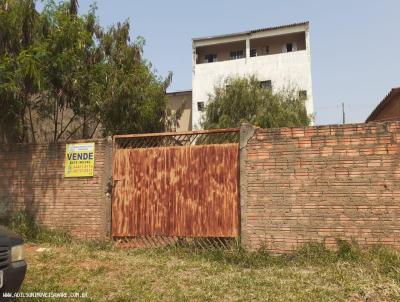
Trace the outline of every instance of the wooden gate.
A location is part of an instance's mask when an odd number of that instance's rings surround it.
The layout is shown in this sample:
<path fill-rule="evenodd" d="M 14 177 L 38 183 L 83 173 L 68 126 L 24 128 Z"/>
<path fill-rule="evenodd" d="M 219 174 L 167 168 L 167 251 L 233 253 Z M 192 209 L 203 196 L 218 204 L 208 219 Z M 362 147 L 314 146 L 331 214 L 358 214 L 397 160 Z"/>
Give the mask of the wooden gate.
<path fill-rule="evenodd" d="M 114 238 L 141 237 L 209 237 L 228 238 L 237 237 L 239 232 L 238 189 L 238 139 L 239 135 L 237 129 L 228 129 L 224 130 L 200 131 L 185 133 L 175 133 L 114 136 L 113 169 L 112 219 L 112 234 Z"/>

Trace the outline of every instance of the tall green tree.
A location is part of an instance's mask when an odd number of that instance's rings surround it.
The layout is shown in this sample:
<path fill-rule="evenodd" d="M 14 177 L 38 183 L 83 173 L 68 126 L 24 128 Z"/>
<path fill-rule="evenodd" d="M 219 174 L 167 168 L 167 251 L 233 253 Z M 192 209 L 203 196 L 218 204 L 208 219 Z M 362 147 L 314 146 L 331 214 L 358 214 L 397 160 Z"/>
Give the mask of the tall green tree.
<path fill-rule="evenodd" d="M 101 45 L 108 59 L 107 74 L 105 84 L 107 87 L 104 102 L 102 103 L 101 118 L 106 134 L 123 133 L 159 132 L 165 130 L 166 120 L 165 114 L 167 101 L 165 91 L 171 80 L 171 74 L 163 81 L 152 73 L 150 64 L 142 59 L 144 41 L 141 37 L 134 43 L 130 43 L 129 30 L 129 22 L 120 23 L 106 32 L 102 38 Z"/>
<path fill-rule="evenodd" d="M 40 73 L 39 58 L 38 50 L 35 46 L 36 35 L 35 34 L 35 28 L 38 14 L 35 9 L 34 1 L 30 0 L 24 1 L 14 1 L 0 0 L 0 105 L 0 128 L 2 137 L 14 141 L 25 141 L 28 127 L 27 122 L 27 112 L 31 113 L 31 96 L 35 94 L 40 87 L 42 81 L 42 77 Z"/>
<path fill-rule="evenodd" d="M 131 42 L 129 32 L 130 26 L 129 22 L 120 23 L 105 30 L 100 26 L 94 4 L 86 15 L 78 15 L 78 0 L 59 2 L 48 0 L 42 12 L 35 10 L 35 0 L 0 0 L 0 122 L 1 140 L 25 142 L 40 140 L 55 141 L 73 138 L 88 138 L 101 131 L 105 135 L 117 133 L 132 133 L 162 131 L 166 128 L 166 96 L 165 91 L 171 80 L 171 74 L 164 80 L 155 74 L 150 63 L 143 59 L 143 38 Z M 51 134 L 42 138 L 39 129 L 45 128 Z"/>
<path fill-rule="evenodd" d="M 241 123 L 247 122 L 263 128 L 308 126 L 313 118 L 307 114 L 305 103 L 305 99 L 302 99 L 294 89 L 289 89 L 276 92 L 269 88 L 262 87 L 256 77 L 252 76 L 248 77 L 229 77 L 222 83 L 216 86 L 213 92 L 209 96 L 209 101 L 205 109 L 205 113 L 201 123 L 202 127 L 206 129 L 239 127 Z"/>
<path fill-rule="evenodd" d="M 95 7 L 85 16 L 77 16 L 77 4 L 75 0 L 70 3 L 66 2 L 59 4 L 49 1 L 41 15 L 42 19 L 42 27 L 45 28 L 41 43 L 45 49 L 46 56 L 43 63 L 46 80 L 46 86 L 42 91 L 42 96 L 38 103 L 40 119 L 51 119 L 53 123 L 53 140 L 56 141 L 62 138 L 67 139 L 71 137 L 87 138 L 91 137 L 89 128 L 93 124 L 98 125 L 99 108 L 97 105 L 104 92 L 102 85 L 105 75 L 106 58 L 102 53 L 100 45 L 101 28 L 96 24 Z"/>

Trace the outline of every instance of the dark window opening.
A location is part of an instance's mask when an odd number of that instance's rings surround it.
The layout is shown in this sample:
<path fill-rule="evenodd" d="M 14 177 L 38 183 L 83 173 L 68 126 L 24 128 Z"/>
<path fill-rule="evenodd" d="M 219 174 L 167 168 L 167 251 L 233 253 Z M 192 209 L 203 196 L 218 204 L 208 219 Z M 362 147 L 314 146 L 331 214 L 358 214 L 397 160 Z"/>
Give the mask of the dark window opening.
<path fill-rule="evenodd" d="M 307 99 L 307 91 L 305 90 L 301 90 L 303 91 L 299 91 L 299 98 L 302 99 Z"/>
<path fill-rule="evenodd" d="M 271 80 L 266 80 L 268 81 L 260 81 L 260 87 L 263 88 L 270 89 L 272 88 L 272 84 Z"/>
<path fill-rule="evenodd" d="M 198 111 L 204 111 L 204 102 L 197 102 L 197 107 Z"/>
<path fill-rule="evenodd" d="M 288 43 L 287 45 L 286 43 L 286 48 L 287 52 L 292 52 L 293 50 L 293 44 L 292 43 Z"/>
<path fill-rule="evenodd" d="M 237 51 L 231 51 L 230 54 L 230 58 L 231 60 L 243 58 L 244 57 L 244 53 L 243 50 L 239 50 Z"/>
<path fill-rule="evenodd" d="M 257 49 L 250 49 L 250 57 L 256 57 L 257 55 Z"/>
<path fill-rule="evenodd" d="M 217 60 L 217 54 L 209 54 L 205 55 L 205 62 L 211 63 L 212 62 L 216 62 Z"/>

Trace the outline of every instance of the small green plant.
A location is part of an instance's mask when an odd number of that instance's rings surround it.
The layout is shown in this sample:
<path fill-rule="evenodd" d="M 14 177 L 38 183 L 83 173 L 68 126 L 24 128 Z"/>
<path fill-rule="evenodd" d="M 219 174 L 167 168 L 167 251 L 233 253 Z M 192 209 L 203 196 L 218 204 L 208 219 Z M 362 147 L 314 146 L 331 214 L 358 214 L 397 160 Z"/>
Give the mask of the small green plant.
<path fill-rule="evenodd" d="M 89 240 L 84 242 L 85 247 L 90 251 L 92 252 L 101 251 L 112 251 L 116 249 L 114 242 L 112 240 L 108 240 L 104 239 L 105 240 Z"/>
<path fill-rule="evenodd" d="M 282 256 L 291 262 L 310 263 L 316 263 L 320 264 L 336 262 L 337 258 L 337 254 L 335 252 L 328 249 L 321 243 L 317 242 L 311 242 L 304 245 L 299 249 L 291 254 L 286 255 Z"/>
<path fill-rule="evenodd" d="M 376 246 L 372 248 L 369 254 L 369 261 L 374 263 L 378 268 L 379 272 L 383 274 L 396 280 L 400 285 L 400 254 L 398 251 L 382 246 Z"/>
<path fill-rule="evenodd" d="M 356 243 L 357 242 L 351 242 L 343 240 L 338 239 L 337 241 L 338 245 L 338 249 L 337 254 L 340 259 L 345 260 L 357 261 L 358 260 L 362 257 L 362 253 L 360 248 L 359 247 Z"/>
<path fill-rule="evenodd" d="M 5 219 L 4 223 L 6 226 L 14 231 L 24 238 L 24 240 L 27 240 L 36 236 L 38 229 L 37 225 L 34 223 L 33 218 L 24 211 L 20 211 L 18 212 L 12 213 L 11 215 L 6 218 Z"/>

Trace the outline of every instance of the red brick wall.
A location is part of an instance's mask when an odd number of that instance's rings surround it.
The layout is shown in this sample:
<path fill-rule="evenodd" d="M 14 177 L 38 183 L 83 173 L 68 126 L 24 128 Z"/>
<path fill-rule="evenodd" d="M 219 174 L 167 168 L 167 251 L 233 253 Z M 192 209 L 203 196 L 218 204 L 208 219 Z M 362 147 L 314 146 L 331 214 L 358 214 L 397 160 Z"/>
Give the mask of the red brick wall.
<path fill-rule="evenodd" d="M 18 144 L 0 145 L 0 215 L 9 215 L 11 211 L 27 208 L 36 218 L 38 223 L 53 228 L 61 229 L 81 238 L 101 238 L 107 236 L 108 230 L 110 205 L 106 193 L 107 185 L 111 171 L 111 143 L 107 140 L 95 140 L 95 164 L 94 177 L 82 178 L 64 178 L 65 143 L 45 144 Z"/>
<path fill-rule="evenodd" d="M 400 248 L 400 122 L 392 122 L 379 124 L 375 123 L 298 128 L 264 129 L 255 129 L 250 131 L 249 138 L 241 143 L 241 175 L 242 239 L 245 246 L 254 250 L 263 246 L 271 251 L 276 252 L 290 251 L 309 241 L 325 242 L 328 246 L 334 245 L 336 238 L 355 240 L 362 245 L 385 244 Z"/>

